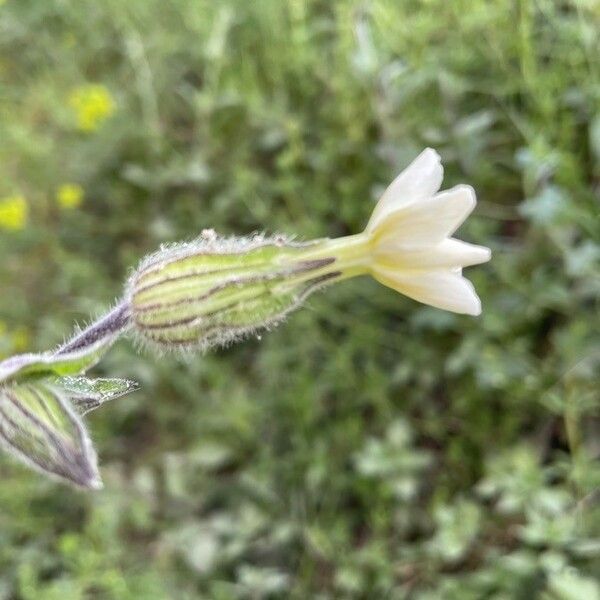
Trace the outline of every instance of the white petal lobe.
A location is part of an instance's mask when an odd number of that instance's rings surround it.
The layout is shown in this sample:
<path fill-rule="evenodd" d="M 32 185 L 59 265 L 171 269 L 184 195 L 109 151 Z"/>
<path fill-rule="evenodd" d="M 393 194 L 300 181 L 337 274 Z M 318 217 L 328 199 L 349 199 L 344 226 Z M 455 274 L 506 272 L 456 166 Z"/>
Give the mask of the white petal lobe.
<path fill-rule="evenodd" d="M 375 207 L 366 230 L 371 231 L 392 212 L 408 204 L 431 196 L 439 190 L 443 177 L 443 170 L 438 153 L 431 148 L 427 148 L 405 169 L 401 172 L 385 191 Z"/>
<path fill-rule="evenodd" d="M 405 248 L 430 246 L 441 241 L 456 231 L 475 207 L 476 203 L 475 193 L 472 187 L 465 185 L 459 185 L 446 191 L 438 193 L 434 196 L 403 207 L 389 215 L 377 228 L 374 232 L 378 237 L 382 245 L 393 241 Z"/>
<path fill-rule="evenodd" d="M 392 268 L 397 268 L 413 270 L 419 270 L 435 268 L 460 268 L 487 262 L 492 257 L 489 248 L 472 244 L 451 238 L 445 239 L 436 245 L 428 247 L 412 248 L 403 248 L 401 242 L 399 243 L 393 239 L 386 243 L 381 244 L 375 251 L 375 257 L 378 262 Z"/>
<path fill-rule="evenodd" d="M 378 268 L 374 272 L 374 277 L 382 283 L 417 301 L 442 309 L 462 314 L 467 314 L 476 316 L 481 313 L 481 303 L 470 281 L 456 273 L 448 271 L 430 271 L 412 275 L 402 274 L 389 270 Z"/>

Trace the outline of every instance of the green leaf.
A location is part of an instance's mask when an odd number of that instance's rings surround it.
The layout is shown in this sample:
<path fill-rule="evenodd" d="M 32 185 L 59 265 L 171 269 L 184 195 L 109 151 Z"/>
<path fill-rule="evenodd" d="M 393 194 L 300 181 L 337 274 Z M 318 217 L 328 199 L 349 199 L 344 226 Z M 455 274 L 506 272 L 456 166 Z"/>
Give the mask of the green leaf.
<path fill-rule="evenodd" d="M 85 377 L 73 377 L 69 376 L 55 379 L 54 384 L 65 392 L 68 396 L 74 408 L 80 415 L 84 415 L 94 410 L 106 402 L 123 396 L 139 389 L 139 383 L 130 380 L 114 378 L 101 378 L 93 379 Z"/>
<path fill-rule="evenodd" d="M 50 476 L 55 477 L 84 488 L 97 489 L 102 486 L 97 467 L 96 455 L 83 423 L 58 388 L 47 380 L 0 387 L 0 442 L 12 454 L 28 465 Z"/>

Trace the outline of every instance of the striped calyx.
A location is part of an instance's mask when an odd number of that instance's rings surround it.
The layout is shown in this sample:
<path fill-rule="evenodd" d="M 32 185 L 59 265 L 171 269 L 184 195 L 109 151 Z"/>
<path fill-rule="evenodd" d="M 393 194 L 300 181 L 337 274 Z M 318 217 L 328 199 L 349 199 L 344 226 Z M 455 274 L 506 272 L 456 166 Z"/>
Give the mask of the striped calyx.
<path fill-rule="evenodd" d="M 81 420 L 60 388 L 49 381 L 40 379 L 28 383 L 12 384 L 0 386 L 0 445 L 13 455 L 30 466 L 52 477 L 63 480 L 80 487 L 97 489 L 102 486 L 98 471 L 96 455 L 86 430 Z"/>
<path fill-rule="evenodd" d="M 130 303 L 132 326 L 142 340 L 166 349 L 196 347 L 207 348 L 228 343 L 242 336 L 276 324 L 288 313 L 299 306 L 309 294 L 342 276 L 335 253 L 329 250 L 329 240 L 304 244 L 296 244 L 280 238 L 222 239 L 206 234 L 197 241 L 164 248 L 144 261 L 130 280 L 127 293 Z"/>

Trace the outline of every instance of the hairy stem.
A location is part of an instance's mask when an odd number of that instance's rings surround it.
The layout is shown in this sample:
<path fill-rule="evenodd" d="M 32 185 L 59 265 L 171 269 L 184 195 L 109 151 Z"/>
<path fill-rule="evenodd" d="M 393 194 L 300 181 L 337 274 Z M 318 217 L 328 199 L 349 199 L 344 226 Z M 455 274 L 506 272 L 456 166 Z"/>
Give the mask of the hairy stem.
<path fill-rule="evenodd" d="M 110 344 L 121 333 L 129 327 L 131 317 L 129 303 L 122 302 L 105 315 L 74 336 L 73 338 L 61 346 L 55 353 L 58 356 L 78 351 L 90 347 L 100 345 L 103 341 Z"/>

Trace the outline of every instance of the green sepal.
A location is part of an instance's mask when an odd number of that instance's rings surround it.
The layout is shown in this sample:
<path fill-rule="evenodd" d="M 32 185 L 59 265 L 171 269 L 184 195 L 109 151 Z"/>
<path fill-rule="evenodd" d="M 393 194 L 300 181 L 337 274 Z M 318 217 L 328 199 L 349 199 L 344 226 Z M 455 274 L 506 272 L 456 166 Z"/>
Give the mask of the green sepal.
<path fill-rule="evenodd" d="M 139 389 L 139 385 L 137 382 L 125 379 L 113 378 L 99 378 L 93 379 L 85 377 L 70 377 L 57 378 L 52 382 L 55 386 L 60 388 L 69 398 L 74 408 L 80 415 L 84 415 L 94 410 L 106 402 L 116 399 Z"/>

